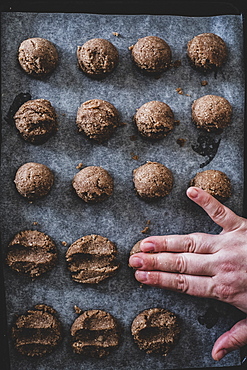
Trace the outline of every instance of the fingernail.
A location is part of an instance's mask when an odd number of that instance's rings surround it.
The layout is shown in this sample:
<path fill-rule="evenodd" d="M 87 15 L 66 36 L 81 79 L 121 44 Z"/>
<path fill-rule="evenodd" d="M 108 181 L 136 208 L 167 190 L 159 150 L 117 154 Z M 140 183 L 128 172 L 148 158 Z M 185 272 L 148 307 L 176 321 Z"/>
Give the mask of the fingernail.
<path fill-rule="evenodd" d="M 220 350 L 216 353 L 215 360 L 216 358 L 216 362 L 217 361 L 221 360 L 228 352 L 226 349 L 222 349 Z"/>
<path fill-rule="evenodd" d="M 137 280 L 140 282 L 144 282 L 143 283 L 147 280 L 147 276 L 148 276 L 146 271 L 142 271 L 138 270 L 139 271 L 136 271 L 135 275 Z"/>
<path fill-rule="evenodd" d="M 145 252 L 149 252 L 154 251 L 155 247 L 155 246 L 152 242 L 146 241 L 142 241 L 140 246 L 142 251 Z"/>
<path fill-rule="evenodd" d="M 189 191 L 189 195 L 190 197 L 195 199 L 198 195 L 198 190 L 194 188 L 190 188 Z"/>
<path fill-rule="evenodd" d="M 130 261 L 130 265 L 135 268 L 141 268 L 143 266 L 143 262 L 142 259 L 136 256 L 135 256 L 131 258 Z"/>

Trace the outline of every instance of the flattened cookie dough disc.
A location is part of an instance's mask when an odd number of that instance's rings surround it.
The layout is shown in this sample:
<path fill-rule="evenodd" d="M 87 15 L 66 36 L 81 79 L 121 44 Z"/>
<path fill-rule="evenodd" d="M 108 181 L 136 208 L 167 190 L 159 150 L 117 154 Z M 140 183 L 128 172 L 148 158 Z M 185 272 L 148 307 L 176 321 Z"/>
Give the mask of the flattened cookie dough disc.
<path fill-rule="evenodd" d="M 84 73 L 88 76 L 92 78 L 100 79 L 105 77 L 115 69 L 118 64 L 119 60 L 119 54 L 117 49 L 112 43 L 105 39 L 97 38 L 89 40 L 82 45 L 77 48 L 77 57 L 79 66 Z"/>
<path fill-rule="evenodd" d="M 83 134 L 90 139 L 92 139 L 99 143 L 108 140 L 112 135 L 116 128 L 120 125 L 120 121 L 119 114 L 116 108 L 110 103 L 106 101 L 99 99 L 93 99 L 85 102 L 78 108 L 77 117 L 76 122 L 79 133 Z"/>
<path fill-rule="evenodd" d="M 14 116 L 15 124 L 19 132 L 23 139 L 33 144 L 41 144 L 47 141 L 57 130 L 57 119 L 55 111 L 51 104 L 48 100 L 42 99 L 36 99 L 34 100 L 30 100 L 24 103 L 18 110 Z"/>
<path fill-rule="evenodd" d="M 147 162 L 147 163 L 139 167 L 133 171 L 133 180 L 136 192 L 142 198 L 148 200 L 156 199 L 161 198 L 167 196 L 171 192 L 173 185 L 173 176 L 171 171 L 167 167 L 160 163 L 156 162 Z"/>
<path fill-rule="evenodd" d="M 56 48 L 52 42 L 43 38 L 30 38 L 23 41 L 20 45 L 18 52 L 18 60 L 23 70 L 30 75 L 38 77 L 44 76 L 52 72 L 55 68 L 57 64 L 58 60 L 58 54 Z"/>
<path fill-rule="evenodd" d="M 228 100 L 222 97 L 214 95 L 206 95 L 194 101 L 192 105 L 192 118 L 197 127 L 205 130 L 209 132 L 213 131 L 217 131 L 218 129 L 222 129 L 226 127 L 230 124 L 232 115 L 232 107 Z"/>
<path fill-rule="evenodd" d="M 7 265 L 19 273 L 21 273 L 31 277 L 31 278 L 35 278 L 45 273 L 53 268 L 57 262 L 58 254 L 56 246 L 53 240 L 47 235 L 43 233 L 36 230 L 25 230 L 16 234 L 8 245 L 6 260 Z"/>
<path fill-rule="evenodd" d="M 91 357 L 102 358 L 106 356 L 119 345 L 119 341 L 120 337 L 118 325 L 116 319 L 110 314 L 104 311 L 100 310 L 90 310 L 84 312 L 75 320 L 71 328 L 72 344 L 73 351 L 78 354 L 80 354 Z"/>
<path fill-rule="evenodd" d="M 172 55 L 170 47 L 164 40 L 156 36 L 147 36 L 138 40 L 136 44 L 132 47 L 132 57 L 133 61 L 138 68 L 145 73 L 150 74 L 154 74 L 158 75 L 168 69 L 171 63 L 171 59 Z"/>
<path fill-rule="evenodd" d="M 69 271 L 71 272 L 72 279 L 77 282 L 82 283 L 95 284 L 106 279 L 115 274 L 116 270 L 120 267 L 116 260 L 116 256 L 117 250 L 115 245 L 108 239 L 99 235 L 87 235 L 74 242 L 68 249 L 66 253 L 66 259 Z"/>
<path fill-rule="evenodd" d="M 35 200 L 43 197 L 47 195 L 51 189 L 54 181 L 54 176 L 51 170 L 46 166 L 42 164 L 31 162 L 23 164 L 17 171 L 14 181 L 17 191 L 25 198 L 29 200 Z"/>
<path fill-rule="evenodd" d="M 166 136 L 174 127 L 174 115 L 170 107 L 166 103 L 158 101 L 150 101 L 141 106 L 136 112 L 134 117 L 134 121 L 136 125 L 138 130 L 142 136 L 152 139 L 160 139 Z"/>
<path fill-rule="evenodd" d="M 62 326 L 57 316 L 57 312 L 52 307 L 42 304 L 33 306 L 35 307 L 29 310 L 24 314 L 17 317 L 12 327 L 12 338 L 16 349 L 22 354 L 31 357 L 40 357 L 53 351 L 62 340 Z"/>
<path fill-rule="evenodd" d="M 178 322 L 176 315 L 169 311 L 165 309 L 157 308 L 152 308 L 143 311 L 137 316 L 135 318 L 132 323 L 131 330 L 134 340 L 137 344 L 141 350 L 144 350 L 148 353 L 158 353 L 164 356 L 166 356 L 177 343 L 179 338 L 180 330 Z"/>
<path fill-rule="evenodd" d="M 218 200 L 222 202 L 226 201 L 231 195 L 232 191 L 231 183 L 229 178 L 228 177 L 224 172 L 217 170 L 208 170 L 201 172 L 197 173 L 195 177 L 191 180 L 189 186 L 193 186 L 198 187 L 204 190 L 213 196 Z"/>
<path fill-rule="evenodd" d="M 196 36 L 188 42 L 187 47 L 187 54 L 192 65 L 203 70 L 209 70 L 216 69 L 222 66 L 225 61 L 227 57 L 227 48 L 225 43 L 223 39 L 217 35 L 210 33 L 204 33 Z"/>
<path fill-rule="evenodd" d="M 73 180 L 72 185 L 75 190 L 77 195 L 84 201 L 88 203 L 94 203 L 101 202 L 107 199 L 113 192 L 114 185 L 113 180 L 110 174 L 106 170 L 101 167 L 97 166 L 90 166 L 84 168 L 75 175 Z"/>

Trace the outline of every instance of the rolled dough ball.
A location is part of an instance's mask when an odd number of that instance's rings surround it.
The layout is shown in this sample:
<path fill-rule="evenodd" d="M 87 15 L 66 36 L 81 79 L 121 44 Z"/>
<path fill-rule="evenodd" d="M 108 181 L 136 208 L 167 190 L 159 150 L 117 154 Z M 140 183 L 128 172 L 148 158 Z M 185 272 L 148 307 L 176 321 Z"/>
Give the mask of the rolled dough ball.
<path fill-rule="evenodd" d="M 21 135 L 23 139 L 33 144 L 41 144 L 47 141 L 57 130 L 57 119 L 55 111 L 51 104 L 48 100 L 42 99 L 37 99 L 33 100 L 30 100 L 24 103 L 18 110 L 14 116 L 15 123 L 16 127 Z"/>
<path fill-rule="evenodd" d="M 46 166 L 42 164 L 31 162 L 23 164 L 17 171 L 14 181 L 17 190 L 21 195 L 29 200 L 35 200 L 45 196 L 49 193 L 53 184 L 54 180 L 54 176 L 51 170 Z"/>
<path fill-rule="evenodd" d="M 119 266 L 119 265 L 116 261 L 116 256 L 117 250 L 115 244 L 108 239 L 99 235 L 87 235 L 75 241 L 68 249 L 66 253 L 66 260 L 73 280 L 79 283 L 90 284 L 96 284 L 114 275 Z"/>
<path fill-rule="evenodd" d="M 208 170 L 201 172 L 197 173 L 195 177 L 191 180 L 189 185 L 192 186 L 198 187 L 204 190 L 213 196 L 217 199 L 222 202 L 226 201 L 231 195 L 232 192 L 230 179 L 228 177 L 224 172 L 217 170 Z"/>
<path fill-rule="evenodd" d="M 113 192 L 114 185 L 113 180 L 109 173 L 101 167 L 97 166 L 90 166 L 84 168 L 75 175 L 72 184 L 78 196 L 83 200 L 88 203 L 94 203 L 103 201 L 107 199 Z"/>
<path fill-rule="evenodd" d="M 230 124 L 232 115 L 232 107 L 228 100 L 222 97 L 214 95 L 206 95 L 194 101 L 192 105 L 192 118 L 197 127 L 197 128 L 201 128 L 209 132 L 224 128 Z"/>
<path fill-rule="evenodd" d="M 169 45 L 162 39 L 156 36 L 147 36 L 138 40 L 136 44 L 132 47 L 132 58 L 136 66 L 144 72 L 151 74 L 159 74 L 163 72 L 169 68 L 171 61 L 172 54 Z"/>
<path fill-rule="evenodd" d="M 24 230 L 15 235 L 9 244 L 7 252 L 6 261 L 7 265 L 19 273 L 22 273 L 33 278 L 35 278 L 45 273 L 53 268 L 57 262 L 58 254 L 56 246 L 53 240 L 47 235 L 43 233 L 36 230 Z"/>
<path fill-rule="evenodd" d="M 116 108 L 110 103 L 106 101 L 99 99 L 93 99 L 85 102 L 78 108 L 76 124 L 79 132 L 87 136 L 88 138 L 93 139 L 99 143 L 100 143 L 110 138 L 116 128 L 120 125 L 119 114 Z"/>
<path fill-rule="evenodd" d="M 53 43 L 48 40 L 41 38 L 30 38 L 23 41 L 20 45 L 18 53 L 18 59 L 21 66 L 24 71 L 30 75 L 38 77 L 44 76 L 52 72 L 55 68 L 57 64 L 58 60 L 58 54 L 56 48 Z"/>
<path fill-rule="evenodd" d="M 74 353 L 80 354 L 91 357 L 98 358 L 103 358 L 107 356 L 113 350 L 118 347 L 120 338 L 119 327 L 117 322 L 115 318 L 110 314 L 102 310 L 89 310 L 83 312 L 74 322 L 71 327 L 72 346 Z"/>
<path fill-rule="evenodd" d="M 62 339 L 62 326 L 60 321 L 57 317 L 57 312 L 52 307 L 42 304 L 34 306 L 32 309 L 28 310 L 25 314 L 17 316 L 12 327 L 12 336 L 15 348 L 23 355 L 31 357 L 41 357 L 48 353 L 50 353 L 58 346 Z"/>
<path fill-rule="evenodd" d="M 166 136 L 174 127 L 174 115 L 170 107 L 166 103 L 158 101 L 150 101 L 141 106 L 137 111 L 134 117 L 134 121 L 136 125 L 138 130 L 142 136 L 153 139 L 160 139 Z"/>
<path fill-rule="evenodd" d="M 90 77 L 95 78 L 103 78 L 114 70 L 118 64 L 119 60 L 119 56 L 118 51 L 112 43 L 107 40 L 99 38 L 95 38 L 89 40 L 82 45 L 77 48 L 77 57 L 79 66 L 84 73 Z"/>
<path fill-rule="evenodd" d="M 160 163 L 156 162 L 147 162 L 147 163 L 139 167 L 133 171 L 133 180 L 136 192 L 142 198 L 148 200 L 160 198 L 167 196 L 171 192 L 173 185 L 173 176 L 171 171 L 167 167 Z"/>
<path fill-rule="evenodd" d="M 221 37 L 212 33 L 204 33 L 196 36 L 191 40 L 187 43 L 187 52 L 189 59 L 194 66 L 200 68 L 204 70 L 209 70 L 218 68 L 222 66 L 225 61 L 227 57 L 227 48 L 225 43 Z"/>
<path fill-rule="evenodd" d="M 131 330 L 134 340 L 137 344 L 140 349 L 144 350 L 148 353 L 157 353 L 166 356 L 172 349 L 177 343 L 179 338 L 180 333 L 180 329 L 178 319 L 175 314 L 165 309 L 159 308 L 152 308 L 143 311 L 137 316 L 135 318 L 132 323 Z"/>

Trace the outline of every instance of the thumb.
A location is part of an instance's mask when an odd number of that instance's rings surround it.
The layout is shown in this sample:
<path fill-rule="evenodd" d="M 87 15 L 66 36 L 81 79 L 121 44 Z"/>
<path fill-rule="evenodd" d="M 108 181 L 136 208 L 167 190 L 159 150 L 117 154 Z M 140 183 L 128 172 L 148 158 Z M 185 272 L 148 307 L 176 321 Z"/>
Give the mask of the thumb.
<path fill-rule="evenodd" d="M 212 355 L 213 359 L 218 361 L 222 359 L 226 354 L 234 350 L 239 349 L 243 346 L 247 344 L 247 318 L 245 319 L 240 321 L 233 326 L 230 330 L 219 337 L 215 343 L 212 351 Z"/>

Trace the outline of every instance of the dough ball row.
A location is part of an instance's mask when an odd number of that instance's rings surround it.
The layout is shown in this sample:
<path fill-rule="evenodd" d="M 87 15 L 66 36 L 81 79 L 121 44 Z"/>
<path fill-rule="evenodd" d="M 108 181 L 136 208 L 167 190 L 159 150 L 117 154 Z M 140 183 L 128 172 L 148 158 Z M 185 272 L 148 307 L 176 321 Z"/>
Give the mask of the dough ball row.
<path fill-rule="evenodd" d="M 57 116 L 55 111 L 50 102 L 45 99 L 36 99 L 25 102 L 17 111 L 14 116 L 15 125 L 21 137 L 28 142 L 37 145 L 46 142 L 51 136 L 55 134 L 58 128 Z M 117 128 L 121 125 L 120 116 L 118 111 L 112 103 L 99 99 L 93 99 L 82 103 L 77 112 L 76 124 L 78 131 L 86 137 L 95 141 L 101 143 L 109 139 Z M 173 129 L 176 123 L 172 109 L 166 103 L 159 101 L 150 101 L 138 108 L 133 118 L 136 127 L 141 136 L 153 140 L 158 140 L 167 136 Z M 216 132 L 225 128 L 230 124 L 232 116 L 232 107 L 228 100 L 222 97 L 214 95 L 205 95 L 194 101 L 192 105 L 192 119 L 197 128 L 210 132 Z"/>
<path fill-rule="evenodd" d="M 77 58 L 79 68 L 88 76 L 95 79 L 101 79 L 113 72 L 119 62 L 119 54 L 117 49 L 112 43 L 105 39 L 99 38 L 95 38 L 87 41 L 81 46 L 77 47 Z M 141 71 L 149 75 L 159 75 L 171 67 L 172 63 L 172 52 L 170 47 L 165 40 L 156 36 L 146 36 L 138 40 L 135 45 L 129 47 L 134 65 Z M 35 77 L 42 77 L 48 75 L 56 68 L 58 61 L 58 53 L 54 44 L 48 40 L 41 38 L 30 38 L 25 40 L 20 44 L 18 52 L 18 59 L 21 67 L 26 73 Z M 226 60 L 227 56 L 227 48 L 223 39 L 217 35 L 212 33 L 204 33 L 196 36 L 187 43 L 187 53 L 190 63 L 196 68 L 204 70 L 214 70 L 222 66 Z"/>
<path fill-rule="evenodd" d="M 172 171 L 161 163 L 148 161 L 143 165 L 137 168 L 133 172 L 133 182 L 136 193 L 142 200 L 154 200 L 162 198 L 170 194 L 172 190 L 174 181 Z M 114 188 L 114 182 L 112 177 L 107 170 L 99 166 L 88 166 L 79 171 L 74 177 L 72 181 L 72 186 L 77 196 L 87 203 L 91 204 L 104 201 L 112 195 Z M 50 191 L 54 182 L 54 177 L 53 173 L 48 167 L 43 164 L 33 162 L 29 162 L 24 164 L 17 170 L 14 181 L 16 188 L 20 195 L 30 201 L 39 199 L 47 195 Z M 194 178 L 190 181 L 189 186 L 195 186 L 201 188 L 222 202 L 226 201 L 231 195 L 232 191 L 231 181 L 226 174 L 218 170 L 206 170 L 196 174 Z"/>

